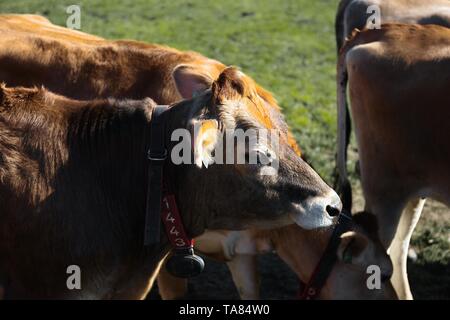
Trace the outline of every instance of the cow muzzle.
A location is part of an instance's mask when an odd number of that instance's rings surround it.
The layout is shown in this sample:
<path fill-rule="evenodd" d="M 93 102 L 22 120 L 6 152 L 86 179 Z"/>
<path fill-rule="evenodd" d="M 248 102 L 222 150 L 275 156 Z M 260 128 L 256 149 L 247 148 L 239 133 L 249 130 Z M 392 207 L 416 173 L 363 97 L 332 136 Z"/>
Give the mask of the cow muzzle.
<path fill-rule="evenodd" d="M 308 230 L 313 229 L 327 227 L 333 225 L 342 209 L 342 203 L 339 197 L 335 191 L 331 189 L 326 196 L 317 196 L 308 198 L 300 204 L 293 203 L 294 210 L 289 215 L 294 222 L 301 227 Z"/>

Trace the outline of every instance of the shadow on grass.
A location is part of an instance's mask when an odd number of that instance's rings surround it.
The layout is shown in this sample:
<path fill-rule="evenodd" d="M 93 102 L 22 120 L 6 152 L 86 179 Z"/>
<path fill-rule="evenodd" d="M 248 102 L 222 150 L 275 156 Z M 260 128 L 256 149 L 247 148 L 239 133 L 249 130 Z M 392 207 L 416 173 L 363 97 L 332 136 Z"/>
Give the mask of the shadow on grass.
<path fill-rule="evenodd" d="M 215 261 L 204 257 L 205 261 L 205 269 L 202 274 L 189 280 L 187 299 L 209 299 L 213 300 L 230 299 L 234 300 L 239 299 L 239 294 L 232 280 L 231 275 L 225 263 Z M 295 274 L 274 254 L 267 254 L 258 257 L 258 267 L 260 274 L 260 289 L 261 299 L 278 299 L 282 300 L 289 299 L 294 299 L 298 288 L 298 284 Z M 160 299 L 156 285 L 155 285 L 147 297 L 147 299 Z"/>
<path fill-rule="evenodd" d="M 434 262 L 416 262 L 408 261 L 408 274 L 411 288 L 414 298 L 420 300 L 450 299 L 450 265 L 444 263 Z"/>

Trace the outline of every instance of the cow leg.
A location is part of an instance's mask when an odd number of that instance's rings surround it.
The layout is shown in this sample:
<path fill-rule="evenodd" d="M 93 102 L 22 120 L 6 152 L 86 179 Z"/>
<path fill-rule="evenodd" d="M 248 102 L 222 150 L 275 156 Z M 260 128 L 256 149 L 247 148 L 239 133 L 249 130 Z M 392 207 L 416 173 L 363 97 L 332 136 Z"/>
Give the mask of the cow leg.
<path fill-rule="evenodd" d="M 365 211 L 369 212 L 373 214 L 377 217 L 379 238 L 384 248 L 388 249 L 392 242 L 396 233 L 397 227 L 399 223 L 402 211 L 405 206 L 406 202 L 398 198 L 379 197 L 374 201 L 373 201 L 370 193 L 365 195 L 366 202 L 365 207 Z"/>
<path fill-rule="evenodd" d="M 377 217 L 379 238 L 384 248 L 388 249 L 391 245 L 396 233 L 402 214 L 403 209 L 407 202 L 403 197 L 397 197 L 395 191 L 388 190 L 384 192 L 379 191 L 377 192 L 365 192 L 365 196 L 366 202 L 365 207 L 365 211 L 372 213 Z M 397 295 L 401 299 L 406 297 L 396 290 Z M 393 266 L 395 270 L 395 264 L 393 261 Z"/>
<path fill-rule="evenodd" d="M 393 273 L 391 281 L 400 299 L 413 299 L 408 280 L 407 271 L 407 258 L 410 240 L 413 232 L 417 224 L 424 206 L 426 199 L 414 199 L 408 203 L 402 215 L 394 238 L 389 249 L 390 256 L 393 264 Z"/>
<path fill-rule="evenodd" d="M 188 289 L 188 280 L 186 279 L 178 278 L 173 276 L 167 271 L 165 267 L 165 263 L 161 268 L 159 273 L 157 277 L 157 282 L 160 296 L 164 300 L 173 300 L 180 299 L 186 296 Z"/>
<path fill-rule="evenodd" d="M 232 275 L 233 280 L 237 288 L 240 295 L 241 299 L 246 300 L 255 300 L 259 299 L 259 276 L 257 268 L 257 256 L 252 254 L 236 254 L 231 260 L 227 262 L 229 268 Z"/>

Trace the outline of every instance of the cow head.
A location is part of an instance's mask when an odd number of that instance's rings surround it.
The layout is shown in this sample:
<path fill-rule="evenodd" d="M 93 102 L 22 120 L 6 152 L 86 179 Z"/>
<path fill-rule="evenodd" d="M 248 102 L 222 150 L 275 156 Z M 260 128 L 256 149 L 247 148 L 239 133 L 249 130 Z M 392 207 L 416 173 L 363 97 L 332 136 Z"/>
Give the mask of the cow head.
<path fill-rule="evenodd" d="M 338 259 L 317 299 L 397 299 L 396 294 L 389 280 L 392 273 L 392 263 L 384 248 L 378 238 L 377 231 L 377 224 L 375 216 L 364 212 L 354 215 L 354 229 L 341 235 L 341 241 L 337 253 Z M 303 282 L 307 282 L 326 247 L 331 231 L 305 231 L 293 225 L 266 232 L 266 243 L 271 244 L 278 254 L 291 268 Z"/>
<path fill-rule="evenodd" d="M 194 95 L 191 99 L 183 101 L 173 106 L 171 110 L 172 123 L 178 124 L 171 129 L 186 128 L 191 132 L 190 136 L 194 147 L 192 153 L 192 165 L 171 165 L 172 178 L 177 189 L 177 197 L 183 212 L 191 219 L 187 224 L 196 228 L 196 233 L 201 233 L 205 227 L 212 228 L 243 229 L 252 226 L 265 228 L 296 223 L 307 229 L 330 226 L 341 209 L 341 203 L 339 197 L 297 153 L 293 147 L 287 126 L 271 96 L 255 84 L 253 80 L 234 67 L 224 68 L 215 81 L 189 66 L 180 66 L 174 69 L 173 76 L 178 90 L 184 96 Z M 233 140 L 229 140 L 230 134 L 239 132 L 246 134 L 251 132 L 247 141 L 256 140 L 241 146 Z M 172 142 L 171 157 L 179 155 L 176 143 Z M 259 139 L 263 131 L 267 139 Z M 222 153 L 221 161 L 218 161 L 218 153 Z M 231 158 L 229 150 L 233 150 Z"/>

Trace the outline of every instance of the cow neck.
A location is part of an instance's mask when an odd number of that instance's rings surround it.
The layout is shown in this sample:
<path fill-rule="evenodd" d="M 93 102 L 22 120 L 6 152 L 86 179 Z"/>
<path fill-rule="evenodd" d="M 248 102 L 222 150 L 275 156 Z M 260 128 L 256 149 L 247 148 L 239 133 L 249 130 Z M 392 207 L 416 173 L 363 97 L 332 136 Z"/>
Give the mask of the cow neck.
<path fill-rule="evenodd" d="M 172 246 L 176 249 L 189 249 L 193 247 L 193 239 L 187 236 L 167 171 L 167 154 L 166 135 L 168 119 L 168 106 L 162 105 L 158 105 L 153 110 L 150 125 L 150 144 L 147 156 L 149 162 L 145 226 L 144 243 L 146 246 L 158 243 L 160 242 L 160 230 L 161 220 L 164 225 L 167 237 Z"/>

